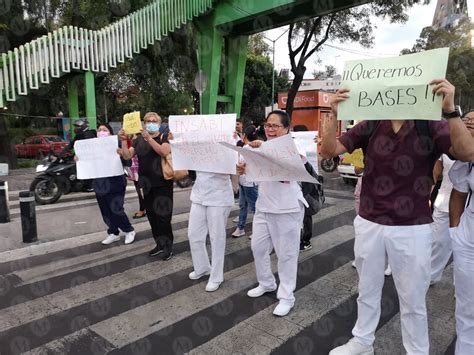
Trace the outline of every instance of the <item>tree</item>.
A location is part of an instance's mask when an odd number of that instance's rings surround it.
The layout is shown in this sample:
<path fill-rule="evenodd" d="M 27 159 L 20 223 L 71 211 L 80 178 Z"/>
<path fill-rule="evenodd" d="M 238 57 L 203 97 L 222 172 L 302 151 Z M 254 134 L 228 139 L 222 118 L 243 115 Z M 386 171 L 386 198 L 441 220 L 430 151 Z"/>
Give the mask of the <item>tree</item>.
<path fill-rule="evenodd" d="M 249 41 L 243 93 L 241 112 L 241 116 L 247 125 L 252 122 L 257 124 L 264 120 L 265 108 L 271 104 L 272 100 L 271 94 L 272 90 L 272 72 L 275 76 L 275 94 L 274 101 L 277 102 L 277 93 L 280 91 L 287 91 L 289 87 L 287 76 L 279 76 L 273 69 L 272 63 L 269 58 L 270 48 L 263 40 L 263 34 L 257 34 L 250 37 Z"/>
<path fill-rule="evenodd" d="M 461 20 L 457 26 L 446 29 L 441 29 L 435 30 L 430 27 L 424 28 L 412 48 L 402 50 L 401 54 L 408 54 L 438 48 L 450 47 L 450 51 L 446 77 L 452 84 L 456 86 L 456 95 L 455 100 L 462 108 L 465 111 L 474 109 L 474 50 L 471 46 L 471 31 L 474 27 L 471 23 L 469 17 Z"/>
<path fill-rule="evenodd" d="M 293 111 L 294 100 L 303 79 L 306 69 L 305 63 L 313 54 L 322 49 L 324 44 L 329 40 L 343 43 L 348 41 L 357 42 L 367 49 L 373 45 L 373 32 L 374 26 L 371 20 L 374 16 L 385 18 L 389 17 L 392 22 L 404 23 L 408 18 L 405 11 L 415 3 L 423 2 L 418 0 L 408 1 L 399 1 L 377 0 L 365 5 L 337 12 L 329 15 L 319 16 L 313 19 L 289 25 L 288 45 L 291 68 L 294 78 L 290 89 L 288 93 L 287 111 L 291 117 Z M 430 0 L 422 0 L 426 4 Z"/>
<path fill-rule="evenodd" d="M 314 79 L 319 79 L 321 80 L 330 78 L 334 77 L 337 73 L 337 71 L 335 67 L 331 65 L 326 65 L 325 70 L 326 71 L 322 71 L 314 70 L 312 73 Z"/>

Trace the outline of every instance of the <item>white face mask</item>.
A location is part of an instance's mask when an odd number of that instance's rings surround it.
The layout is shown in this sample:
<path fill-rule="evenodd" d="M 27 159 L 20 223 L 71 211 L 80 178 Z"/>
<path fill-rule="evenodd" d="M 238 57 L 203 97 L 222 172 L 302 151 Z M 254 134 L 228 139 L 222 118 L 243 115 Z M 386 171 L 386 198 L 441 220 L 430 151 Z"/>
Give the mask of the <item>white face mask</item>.
<path fill-rule="evenodd" d="M 148 133 L 153 134 L 159 131 L 159 129 L 160 125 L 158 123 L 154 122 L 148 122 L 145 127 L 148 132 Z"/>

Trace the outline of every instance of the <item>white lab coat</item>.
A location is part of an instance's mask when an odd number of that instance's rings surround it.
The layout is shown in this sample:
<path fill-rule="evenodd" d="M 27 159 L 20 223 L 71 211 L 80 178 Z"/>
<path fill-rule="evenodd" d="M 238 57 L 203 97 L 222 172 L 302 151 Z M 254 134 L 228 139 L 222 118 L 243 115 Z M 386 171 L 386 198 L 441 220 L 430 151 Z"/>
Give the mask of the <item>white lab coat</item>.
<path fill-rule="evenodd" d="M 196 172 L 196 179 L 190 198 L 192 203 L 189 218 L 188 235 L 193 263 L 194 271 L 199 275 L 210 271 L 209 282 L 221 283 L 223 280 L 223 275 L 226 235 L 226 224 L 234 198 L 230 175 L 202 172 Z M 206 240 L 208 233 L 210 238 L 212 257 L 212 261 L 209 260 L 206 245 Z"/>
<path fill-rule="evenodd" d="M 450 228 L 450 235 L 452 240 L 452 244 L 454 263 L 454 275 L 456 282 L 455 286 L 456 302 L 456 330 L 457 334 L 456 351 L 456 355 L 469 355 L 474 354 L 474 249 L 474 198 L 471 197 L 469 204 L 465 209 L 461 217 L 460 223 L 458 227 Z M 457 161 L 453 166 L 449 174 L 454 187 L 459 192 L 467 193 L 474 190 L 474 168 L 469 173 L 469 163 L 465 163 Z"/>

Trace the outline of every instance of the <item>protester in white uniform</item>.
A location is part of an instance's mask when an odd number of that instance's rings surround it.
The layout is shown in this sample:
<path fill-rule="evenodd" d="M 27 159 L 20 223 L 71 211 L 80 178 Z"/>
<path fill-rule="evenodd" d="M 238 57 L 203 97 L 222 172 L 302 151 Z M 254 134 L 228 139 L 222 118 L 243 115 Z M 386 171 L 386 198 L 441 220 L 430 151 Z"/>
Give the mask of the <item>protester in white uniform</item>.
<path fill-rule="evenodd" d="M 196 179 L 191 194 L 191 208 L 189 218 L 188 235 L 191 253 L 194 269 L 189 275 L 189 279 L 196 280 L 206 275 L 210 275 L 208 282 L 205 289 L 209 292 L 216 291 L 224 279 L 223 275 L 226 238 L 226 222 L 232 206 L 234 202 L 234 197 L 230 175 L 204 172 L 196 172 Z M 210 262 L 206 247 L 206 241 L 208 233 L 210 238 L 212 260 Z"/>
<path fill-rule="evenodd" d="M 449 235 L 449 199 L 453 186 L 448 174 L 455 161 L 451 159 L 444 153 L 436 163 L 434 170 L 434 181 L 438 181 L 438 175 L 442 173 L 443 179 L 434 203 L 433 216 L 433 239 L 431 261 L 431 283 L 432 285 L 440 281 L 442 277 L 443 271 L 447 264 L 452 253 L 451 242 Z"/>
<path fill-rule="evenodd" d="M 325 118 L 321 154 L 325 159 L 362 148 L 366 157 L 366 163 L 362 186 L 359 214 L 354 220 L 355 236 L 355 260 L 359 277 L 358 318 L 352 331 L 353 337 L 349 342 L 332 350 L 329 355 L 374 354 L 373 342 L 380 317 L 385 264 L 388 257 L 400 303 L 400 314 L 402 339 L 405 350 L 409 355 L 429 355 L 429 344 L 426 303 L 426 293 L 429 287 L 431 273 L 432 217 L 429 202 L 433 166 L 441 154 L 450 154 L 457 159 L 469 159 L 471 153 L 463 135 L 453 135 L 449 128 L 459 129 L 462 124 L 454 104 L 455 88 L 445 79 L 431 81 L 433 93 L 442 96 L 443 116 L 459 122 L 433 121 L 421 122 L 429 133 L 432 146 L 419 136 L 417 126 L 413 120 L 382 120 L 377 122 L 363 121 L 336 139 L 337 121 L 337 105 L 349 98 L 349 90 L 340 88 L 331 102 L 333 115 Z"/>
<path fill-rule="evenodd" d="M 453 188 L 449 204 L 450 226 L 449 232 L 451 237 L 454 262 L 454 268 L 456 304 L 456 328 L 457 338 L 455 355 L 469 355 L 474 354 L 474 199 L 471 194 L 474 189 L 474 170 L 471 163 L 463 163 L 458 161 L 452 167 L 449 175 L 453 184 Z M 466 126 L 470 129 L 473 140 L 472 144 L 474 145 L 474 113 L 470 112 L 465 117 Z M 466 200 L 470 197 L 470 201 Z"/>
<path fill-rule="evenodd" d="M 252 297 L 258 297 L 268 292 L 276 291 L 277 287 L 276 280 L 272 273 L 270 255 L 274 248 L 278 261 L 278 272 L 280 281 L 277 294 L 279 302 L 272 314 L 279 316 L 284 316 L 288 314 L 294 305 L 295 301 L 294 292 L 296 286 L 297 270 L 300 241 L 300 229 L 303 221 L 305 201 L 299 184 L 295 181 L 277 181 L 273 182 L 259 182 L 259 191 L 253 223 L 253 235 L 251 243 L 252 251 L 254 256 L 258 286 L 248 291 L 247 296 Z M 288 134 L 290 126 L 290 118 L 286 112 L 277 110 L 270 113 L 267 117 L 264 127 L 266 136 L 269 140 Z M 263 142 L 258 140 L 250 143 L 251 147 L 259 147 Z M 240 164 L 238 170 L 240 174 L 245 173 L 245 164 Z"/>

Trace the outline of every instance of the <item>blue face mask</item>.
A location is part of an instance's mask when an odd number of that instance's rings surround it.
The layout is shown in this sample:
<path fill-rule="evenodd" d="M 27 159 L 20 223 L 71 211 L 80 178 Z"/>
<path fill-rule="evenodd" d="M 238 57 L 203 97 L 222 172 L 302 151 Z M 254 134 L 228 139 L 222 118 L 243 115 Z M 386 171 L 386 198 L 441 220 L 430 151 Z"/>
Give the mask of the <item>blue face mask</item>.
<path fill-rule="evenodd" d="M 159 131 L 159 129 L 160 125 L 156 123 L 152 122 L 148 123 L 147 122 L 146 129 L 149 132 L 147 133 L 153 134 Z"/>

